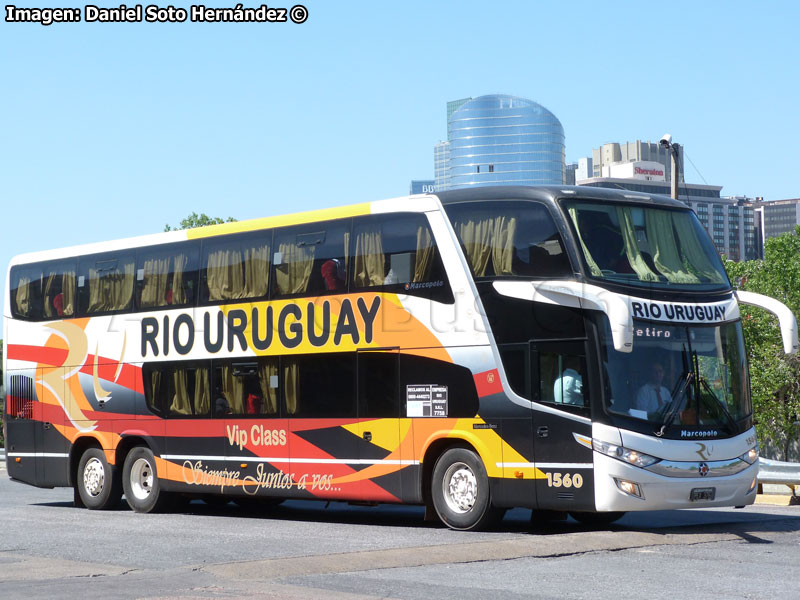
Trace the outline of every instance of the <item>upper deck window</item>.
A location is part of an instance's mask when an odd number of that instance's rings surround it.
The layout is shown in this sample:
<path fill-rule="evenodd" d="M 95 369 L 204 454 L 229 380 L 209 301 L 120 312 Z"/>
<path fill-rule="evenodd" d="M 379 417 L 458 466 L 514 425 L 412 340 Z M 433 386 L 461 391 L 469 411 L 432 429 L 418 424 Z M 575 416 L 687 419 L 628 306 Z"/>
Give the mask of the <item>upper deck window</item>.
<path fill-rule="evenodd" d="M 354 222 L 353 265 L 351 279 L 351 291 L 381 291 L 428 297 L 433 300 L 447 303 L 453 300 L 436 243 L 425 216 L 417 214 L 394 214 L 359 217 Z"/>
<path fill-rule="evenodd" d="M 275 237 L 276 251 L 273 256 L 274 266 L 274 290 L 274 296 L 315 295 L 346 292 L 346 274 L 349 263 L 347 250 L 349 242 L 350 228 L 350 220 L 340 220 L 293 227 L 277 230 Z"/>
<path fill-rule="evenodd" d="M 197 256 L 200 245 L 183 243 L 143 252 L 139 256 L 137 272 L 138 296 L 138 308 L 143 309 L 165 307 L 190 306 L 194 304 L 197 281 Z"/>
<path fill-rule="evenodd" d="M 52 261 L 34 265 L 13 267 L 11 280 L 12 314 L 17 318 L 29 320 L 50 320 L 74 316 L 75 308 L 75 261 Z"/>
<path fill-rule="evenodd" d="M 593 277 L 611 282 L 642 286 L 657 286 L 669 288 L 688 286 L 706 290 L 728 289 L 730 284 L 720 260 L 706 233 L 692 211 L 658 207 L 645 207 L 632 205 L 580 202 L 565 202 L 566 210 L 575 229 L 577 240 L 588 272 Z"/>
<path fill-rule="evenodd" d="M 79 303 L 79 313 L 84 314 L 90 314 L 116 312 L 130 309 L 133 297 L 135 278 L 135 262 L 133 253 L 114 253 L 105 255 L 94 255 L 81 258 L 79 264 L 77 283 Z"/>
<path fill-rule="evenodd" d="M 573 273 L 560 235 L 552 217 L 543 205 L 524 201 L 506 201 L 486 203 L 466 203 L 446 206 L 446 210 L 461 244 L 474 277 L 510 276 L 538 278 L 566 277 Z"/>
<path fill-rule="evenodd" d="M 237 235 L 208 240 L 204 245 L 203 267 L 204 279 L 203 301 L 213 302 L 262 298 L 266 297 L 268 289 L 271 232 L 259 232 L 260 234 L 248 236 Z"/>

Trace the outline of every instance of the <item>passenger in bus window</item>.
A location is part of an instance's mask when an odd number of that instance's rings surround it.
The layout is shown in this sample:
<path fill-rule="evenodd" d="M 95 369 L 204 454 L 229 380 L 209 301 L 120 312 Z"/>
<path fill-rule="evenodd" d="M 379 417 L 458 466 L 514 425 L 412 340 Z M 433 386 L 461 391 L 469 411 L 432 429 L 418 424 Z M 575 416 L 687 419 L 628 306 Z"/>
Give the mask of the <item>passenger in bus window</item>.
<path fill-rule="evenodd" d="M 554 383 L 554 402 L 558 404 L 567 404 L 575 406 L 584 406 L 582 379 L 581 374 L 576 370 L 572 368 L 566 368 Z"/>
<path fill-rule="evenodd" d="M 665 374 L 665 370 L 663 364 L 657 360 L 653 361 L 648 372 L 648 381 L 637 391 L 635 403 L 635 409 L 653 413 L 660 410 L 669 403 L 671 399 L 671 395 L 668 389 L 662 384 Z"/>
<path fill-rule="evenodd" d="M 215 416 L 222 416 L 227 414 L 231 414 L 231 410 L 230 405 L 221 387 L 217 386 L 215 393 L 215 397 L 214 408 Z"/>
<path fill-rule="evenodd" d="M 344 289 L 345 279 L 345 268 L 342 260 L 338 259 L 329 259 L 322 264 L 320 271 L 325 284 L 326 290 L 340 290 Z"/>

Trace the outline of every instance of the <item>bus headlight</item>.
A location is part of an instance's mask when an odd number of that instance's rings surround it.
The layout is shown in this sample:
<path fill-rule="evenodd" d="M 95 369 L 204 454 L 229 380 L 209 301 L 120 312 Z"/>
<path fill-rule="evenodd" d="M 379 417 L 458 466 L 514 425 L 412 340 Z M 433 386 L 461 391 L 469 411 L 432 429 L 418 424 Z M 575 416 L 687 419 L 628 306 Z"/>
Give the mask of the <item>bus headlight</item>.
<path fill-rule="evenodd" d="M 643 468 L 660 461 L 661 459 L 643 453 L 605 442 L 594 440 L 592 442 L 593 449 L 598 452 L 617 459 L 632 465 Z"/>
<path fill-rule="evenodd" d="M 739 457 L 739 458 L 749 464 L 754 464 L 758 460 L 759 450 L 758 444 Z"/>
<path fill-rule="evenodd" d="M 641 489 L 640 485 L 637 483 L 625 480 L 614 478 L 614 480 L 618 488 L 624 493 L 637 498 L 644 499 Z"/>

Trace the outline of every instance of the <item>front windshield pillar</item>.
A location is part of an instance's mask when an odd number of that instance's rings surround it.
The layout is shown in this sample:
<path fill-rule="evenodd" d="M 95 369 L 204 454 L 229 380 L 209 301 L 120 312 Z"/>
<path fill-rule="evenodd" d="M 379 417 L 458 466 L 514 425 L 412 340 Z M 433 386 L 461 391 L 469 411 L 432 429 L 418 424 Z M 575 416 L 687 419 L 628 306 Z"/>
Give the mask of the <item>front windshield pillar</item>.
<path fill-rule="evenodd" d="M 613 346 L 618 352 L 631 352 L 633 333 L 631 310 L 628 299 L 598 286 L 572 281 L 559 280 L 553 281 L 504 281 L 493 281 L 493 286 L 498 293 L 505 296 L 536 302 L 570 307 L 601 311 L 607 316 L 610 323 Z"/>

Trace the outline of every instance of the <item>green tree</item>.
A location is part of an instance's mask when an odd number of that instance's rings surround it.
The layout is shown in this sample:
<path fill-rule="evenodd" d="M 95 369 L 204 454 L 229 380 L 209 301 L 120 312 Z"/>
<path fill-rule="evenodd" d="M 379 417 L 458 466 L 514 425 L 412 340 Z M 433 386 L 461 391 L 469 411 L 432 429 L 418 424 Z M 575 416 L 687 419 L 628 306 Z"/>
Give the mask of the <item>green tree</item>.
<path fill-rule="evenodd" d="M 791 448 L 798 440 L 800 409 L 800 356 L 784 354 L 778 322 L 774 316 L 756 307 L 740 305 L 745 340 L 748 350 L 752 396 L 757 424 L 756 428 L 762 448 L 773 451 L 779 459 L 788 460 Z M 800 313 L 800 225 L 794 231 L 766 241 L 764 260 L 749 261 L 738 263 L 726 260 L 726 268 L 735 286 L 740 289 L 759 293 L 779 300 L 788 306 L 796 316 Z"/>
<path fill-rule="evenodd" d="M 179 226 L 173 227 L 168 224 L 165 225 L 164 231 L 170 231 L 201 227 L 205 226 L 238 221 L 232 217 L 225 219 L 218 217 L 210 217 L 203 213 L 199 215 L 195 212 L 192 212 L 189 216 L 181 221 Z"/>

